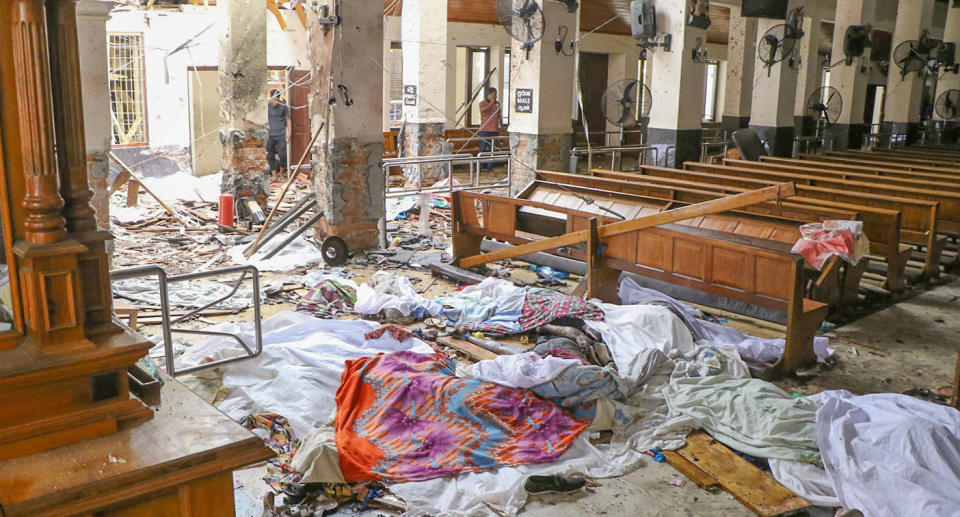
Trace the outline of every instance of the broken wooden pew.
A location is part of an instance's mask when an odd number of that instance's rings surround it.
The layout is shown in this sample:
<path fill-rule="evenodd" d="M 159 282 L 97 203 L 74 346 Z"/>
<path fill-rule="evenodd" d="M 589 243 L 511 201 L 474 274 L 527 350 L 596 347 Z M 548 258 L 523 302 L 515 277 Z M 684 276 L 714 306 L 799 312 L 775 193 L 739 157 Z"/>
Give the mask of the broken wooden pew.
<path fill-rule="evenodd" d="M 900 220 L 898 247 L 889 247 L 886 258 L 905 264 L 909 251 L 900 247 L 899 242 L 923 247 L 925 256 L 923 274 L 926 278 L 939 276 L 940 256 L 946 240 L 938 234 L 938 214 L 939 206 L 938 202 L 875 194 L 849 191 L 842 189 L 797 184 L 800 199 L 818 200 L 833 203 L 837 202 L 884 209 L 899 212 Z M 649 181 L 673 184 L 675 180 L 684 180 L 686 185 L 694 184 L 704 188 L 714 188 L 726 193 L 729 187 L 745 190 L 776 183 L 770 180 L 724 175 L 722 166 L 702 164 L 703 168 L 710 167 L 710 171 L 699 171 L 643 166 L 633 177 Z M 889 226 L 878 226 L 865 220 L 865 231 L 871 241 L 892 230 Z M 889 290 L 902 289 L 888 277 Z"/>
<path fill-rule="evenodd" d="M 454 192 L 452 207 L 454 260 L 462 264 L 469 257 L 477 264 L 541 250 L 587 262 L 590 266 L 588 276 L 592 295 L 607 301 L 617 301 L 617 281 L 621 272 L 629 272 L 670 284 L 682 286 L 690 293 L 703 293 L 706 299 L 696 301 L 711 305 L 727 300 L 736 304 L 762 307 L 777 317 L 769 319 L 786 325 L 786 351 L 777 366 L 778 371 L 790 371 L 816 360 L 812 344 L 814 335 L 825 317 L 828 305 L 805 298 L 806 282 L 803 259 L 791 253 L 789 244 L 674 224 L 637 228 L 614 234 L 601 232 L 603 228 L 615 227 L 625 221 L 610 223 L 616 219 L 532 201 L 463 191 Z M 527 226 L 517 215 L 522 207 L 534 207 L 564 222 L 561 238 L 542 232 L 557 228 L 556 224 Z M 483 237 L 514 244 L 515 248 L 478 256 Z M 681 212 L 681 220 L 690 218 L 690 210 L 676 209 L 653 216 Z M 582 237 L 591 242 L 589 246 L 580 246 Z M 548 238 L 534 241 L 535 236 Z"/>

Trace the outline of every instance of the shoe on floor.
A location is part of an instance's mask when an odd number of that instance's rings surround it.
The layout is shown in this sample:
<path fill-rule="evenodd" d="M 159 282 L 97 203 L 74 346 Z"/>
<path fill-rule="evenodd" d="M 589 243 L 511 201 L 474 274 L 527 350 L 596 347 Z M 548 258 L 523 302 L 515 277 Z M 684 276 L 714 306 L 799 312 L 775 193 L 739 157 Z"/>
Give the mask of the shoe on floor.
<path fill-rule="evenodd" d="M 586 482 L 585 478 L 566 477 L 558 475 L 553 475 L 549 476 L 532 476 L 527 479 L 524 485 L 525 490 L 531 494 L 554 493 L 567 493 L 579 490 L 585 486 Z"/>

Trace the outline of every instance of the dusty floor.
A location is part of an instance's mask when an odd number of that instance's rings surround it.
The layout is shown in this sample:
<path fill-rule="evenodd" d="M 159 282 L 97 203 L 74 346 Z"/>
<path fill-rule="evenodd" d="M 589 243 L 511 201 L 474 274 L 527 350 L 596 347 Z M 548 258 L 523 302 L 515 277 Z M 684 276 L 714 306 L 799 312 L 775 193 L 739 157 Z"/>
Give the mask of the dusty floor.
<path fill-rule="evenodd" d="M 826 332 L 837 355 L 836 364 L 815 367 L 776 382 L 788 392 L 810 394 L 829 389 L 846 389 L 856 393 L 883 392 L 907 393 L 941 403 L 952 385 L 960 338 L 960 282 L 955 276 L 944 276 L 944 283 L 884 309 Z M 675 478 L 685 479 L 669 466 L 646 460 L 638 470 L 619 478 L 599 480 L 600 486 L 578 494 L 533 496 L 525 509 L 524 515 L 751 515 L 748 510 L 725 493 L 709 493 L 688 482 L 679 487 L 669 484 Z M 427 268 L 413 266 L 438 255 L 440 251 L 423 242 L 423 250 L 414 251 L 393 247 L 397 254 L 381 265 L 382 256 L 369 258 L 358 255 L 348 267 L 358 284 L 378 270 L 392 268 L 408 276 L 425 297 L 431 298 L 452 291 L 456 286 L 447 280 L 432 278 Z M 206 243 L 202 254 L 185 263 L 178 254 L 168 252 L 146 257 L 137 251 L 145 248 L 143 239 L 168 240 L 174 235 L 159 233 L 144 238 L 136 231 L 128 231 L 119 237 L 120 263 L 169 263 L 174 256 L 179 262 L 173 268 L 183 270 L 226 265 L 226 260 L 216 258 L 220 247 L 199 233 L 191 234 L 194 244 L 183 242 L 184 250 L 198 242 Z M 262 512 L 262 500 L 269 487 L 260 480 L 264 467 L 260 466 L 235 473 L 237 516 L 259 516 Z M 766 337 L 782 336 L 782 328 L 729 314 L 710 311 L 727 319 L 727 323 L 753 334 Z M 295 285 L 275 296 L 263 308 L 263 319 L 283 310 L 291 310 L 305 290 Z M 537 279 L 524 263 L 515 262 L 504 268 L 512 281 L 531 284 Z M 248 310 L 235 314 L 208 317 L 194 325 L 201 326 L 217 322 L 250 320 L 253 311 Z M 290 272 L 263 274 L 263 284 L 275 282 L 283 278 L 302 275 L 305 269 Z M 558 290 L 570 291 L 578 279 L 570 278 Z M 433 224 L 439 232 L 448 223 L 439 215 Z M 157 325 L 146 325 L 142 330 L 149 334 L 159 331 Z"/>

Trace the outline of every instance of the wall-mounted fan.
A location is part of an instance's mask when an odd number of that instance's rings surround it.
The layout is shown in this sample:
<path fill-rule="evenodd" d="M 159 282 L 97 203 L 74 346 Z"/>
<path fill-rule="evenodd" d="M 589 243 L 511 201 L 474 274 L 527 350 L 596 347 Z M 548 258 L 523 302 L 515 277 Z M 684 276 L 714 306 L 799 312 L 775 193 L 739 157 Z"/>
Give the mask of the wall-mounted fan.
<path fill-rule="evenodd" d="M 897 67 L 901 70 L 901 78 L 905 77 L 908 73 L 921 71 L 927 66 L 929 57 L 928 54 L 929 49 L 919 40 L 906 40 L 897 45 L 892 55 L 892 60 Z"/>
<path fill-rule="evenodd" d="M 838 90 L 831 86 L 824 86 L 811 93 L 806 102 L 806 113 L 810 116 L 815 118 L 817 122 L 817 132 L 819 135 L 822 129 L 832 126 L 838 119 L 842 111 L 843 104 L 842 97 Z"/>
<path fill-rule="evenodd" d="M 932 52 L 928 67 L 935 72 L 942 70 L 946 73 L 948 72 L 957 73 L 960 71 L 960 65 L 956 61 L 956 44 L 952 42 L 941 42 Z"/>
<path fill-rule="evenodd" d="M 869 24 L 865 25 L 850 25 L 845 32 L 843 50 L 845 58 L 844 63 L 849 67 L 852 63 L 854 58 L 861 57 L 866 49 L 872 47 L 872 41 L 870 38 L 872 30 L 872 26 Z"/>
<path fill-rule="evenodd" d="M 698 63 L 702 63 L 706 62 L 708 54 L 707 50 L 705 46 L 703 38 L 697 37 L 697 42 L 694 48 L 691 52 L 691 55 L 694 62 Z"/>
<path fill-rule="evenodd" d="M 544 14 L 538 3 L 533 0 L 497 0 L 497 13 L 499 22 L 503 25 L 509 35 L 522 43 L 522 48 L 528 57 L 535 43 L 543 37 L 545 24 Z"/>
<path fill-rule="evenodd" d="M 956 120 L 960 119 L 960 89 L 950 89 L 940 94 L 936 100 L 935 105 L 935 112 L 941 119 L 948 120 Z"/>
<path fill-rule="evenodd" d="M 797 42 L 801 38 L 802 33 L 789 24 L 779 24 L 769 28 L 759 40 L 757 52 L 759 60 L 767 67 L 767 75 L 769 76 L 773 65 L 782 61 L 793 55 Z"/>
<path fill-rule="evenodd" d="M 631 128 L 638 125 L 638 118 L 647 118 L 652 104 L 652 96 L 648 87 L 636 79 L 622 79 L 611 84 L 605 91 L 601 99 L 601 108 L 606 119 L 611 123 L 621 128 Z"/>

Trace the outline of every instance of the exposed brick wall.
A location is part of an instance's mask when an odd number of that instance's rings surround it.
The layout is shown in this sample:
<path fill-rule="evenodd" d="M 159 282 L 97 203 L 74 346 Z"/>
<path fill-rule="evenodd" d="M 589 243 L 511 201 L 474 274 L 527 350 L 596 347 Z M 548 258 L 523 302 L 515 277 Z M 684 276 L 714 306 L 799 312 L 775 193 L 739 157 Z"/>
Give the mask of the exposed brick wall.
<path fill-rule="evenodd" d="M 251 126 L 244 130 L 233 129 L 227 137 L 221 132 L 221 139 L 223 143 L 223 176 L 221 187 L 222 193 L 231 193 L 237 198 L 244 196 L 247 192 L 265 206 L 270 183 L 270 177 L 267 162 L 265 145 L 267 136 L 267 132 L 265 128 L 258 126 Z"/>
<path fill-rule="evenodd" d="M 329 157 L 323 146 L 315 146 L 312 163 L 314 172 L 312 180 L 320 208 L 325 215 L 315 227 L 315 235 L 319 240 L 333 235 L 343 238 L 351 250 L 378 247 L 378 221 L 384 214 L 384 179 L 379 164 L 383 154 L 383 142 L 363 143 L 354 138 L 334 138 Z"/>
<path fill-rule="evenodd" d="M 94 195 L 91 200 L 91 204 L 96 212 L 96 217 L 98 228 L 102 229 L 109 230 L 110 226 L 108 187 L 108 175 L 109 169 L 105 152 L 98 152 L 98 153 L 87 155 L 86 159 L 87 163 L 87 176 L 89 188 L 93 191 Z"/>
<path fill-rule="evenodd" d="M 445 133 L 445 127 L 443 123 L 405 123 L 401 130 L 399 147 L 401 157 L 414 156 L 432 156 L 444 154 L 443 148 Z M 416 185 L 418 175 L 422 176 L 423 184 L 427 186 L 446 176 L 446 167 L 442 165 L 417 165 L 403 168 L 407 185 Z"/>
<path fill-rule="evenodd" d="M 515 195 L 534 179 L 534 170 L 541 169 L 566 172 L 569 168 L 569 159 L 573 141 L 573 133 L 540 135 L 521 133 L 510 133 L 510 142 L 512 165 L 511 195 Z"/>

